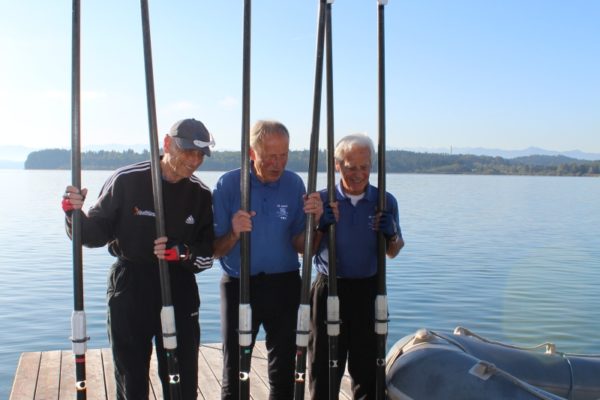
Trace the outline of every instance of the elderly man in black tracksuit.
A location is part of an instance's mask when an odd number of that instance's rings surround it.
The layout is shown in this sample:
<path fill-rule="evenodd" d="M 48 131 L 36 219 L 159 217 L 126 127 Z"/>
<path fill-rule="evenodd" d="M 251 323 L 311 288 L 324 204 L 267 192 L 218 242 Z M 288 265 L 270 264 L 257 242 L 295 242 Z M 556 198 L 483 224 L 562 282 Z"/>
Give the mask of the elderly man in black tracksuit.
<path fill-rule="evenodd" d="M 162 176 L 166 237 L 156 239 L 155 216 L 150 162 L 146 161 L 120 168 L 106 181 L 95 204 L 86 215 L 82 212 L 82 243 L 89 247 L 100 247 L 108 244 L 109 252 L 117 258 L 110 271 L 107 294 L 108 306 L 108 331 L 113 354 L 118 399 L 148 399 L 148 377 L 153 338 L 155 342 L 164 397 L 169 399 L 167 362 L 161 335 L 161 297 L 158 258 L 168 260 L 177 335 L 177 350 L 183 399 L 197 399 L 197 362 L 200 337 L 199 314 L 200 299 L 194 274 L 212 266 L 213 226 L 211 191 L 192 173 L 202 164 L 205 155 L 210 156 L 210 146 L 214 144 L 212 137 L 201 122 L 193 119 L 185 119 L 175 124 L 164 138 L 164 153 L 160 161 Z M 63 197 L 62 206 L 66 214 L 67 232 L 71 232 L 71 213 L 76 209 L 81 209 L 87 190 L 68 186 Z"/>

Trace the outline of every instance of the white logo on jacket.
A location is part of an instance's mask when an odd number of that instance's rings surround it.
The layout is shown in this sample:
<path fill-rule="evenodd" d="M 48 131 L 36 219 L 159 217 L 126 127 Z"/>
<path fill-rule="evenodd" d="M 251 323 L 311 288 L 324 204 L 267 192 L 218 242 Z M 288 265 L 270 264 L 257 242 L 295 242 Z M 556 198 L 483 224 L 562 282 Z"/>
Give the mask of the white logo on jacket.
<path fill-rule="evenodd" d="M 156 217 L 156 215 L 154 211 L 148 210 L 142 210 L 140 209 L 136 206 L 134 206 L 133 210 L 133 214 L 137 216 L 143 216 Z"/>

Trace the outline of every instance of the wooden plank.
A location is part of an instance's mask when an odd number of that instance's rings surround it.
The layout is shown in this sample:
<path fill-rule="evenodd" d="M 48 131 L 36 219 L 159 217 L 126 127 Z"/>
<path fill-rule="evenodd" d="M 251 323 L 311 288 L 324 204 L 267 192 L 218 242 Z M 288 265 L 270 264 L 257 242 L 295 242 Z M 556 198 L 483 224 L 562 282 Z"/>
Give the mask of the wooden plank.
<path fill-rule="evenodd" d="M 254 347 L 252 356 L 251 369 L 252 373 L 251 378 L 251 395 L 256 399 L 266 399 L 269 397 L 270 387 L 268 376 L 268 354 L 264 341 L 257 341 Z"/>
<path fill-rule="evenodd" d="M 158 372 L 158 366 L 155 348 L 153 348 L 150 364 L 149 382 L 150 386 L 149 391 L 149 399 L 163 400 L 162 384 Z"/>
<path fill-rule="evenodd" d="M 73 398 L 76 392 L 75 383 L 75 362 L 71 351 L 61 351 L 61 370 L 59 388 L 59 398 Z"/>
<path fill-rule="evenodd" d="M 112 352 L 110 348 L 101 348 L 102 362 L 102 367 L 106 388 L 107 400 L 116 400 L 116 384 L 114 376 L 114 367 L 113 363 Z"/>
<path fill-rule="evenodd" d="M 33 399 L 35 394 L 41 357 L 41 352 L 32 352 L 30 353 L 23 353 L 20 357 L 10 397 L 12 399 Z"/>
<path fill-rule="evenodd" d="M 202 354 L 205 358 L 220 387 L 222 384 L 222 375 L 223 361 L 221 344 L 210 344 L 208 345 L 201 346 L 201 350 Z"/>
<path fill-rule="evenodd" d="M 102 358 L 101 349 L 91 349 L 86 351 L 85 357 L 86 381 L 86 398 L 89 400 L 107 400 L 106 386 Z M 75 358 L 71 350 L 62 350 L 60 356 L 60 370 L 58 398 L 70 398 L 76 396 L 76 385 Z"/>
<path fill-rule="evenodd" d="M 205 360 L 211 372 L 210 376 L 214 376 L 215 382 L 219 385 L 212 384 L 206 388 L 205 398 L 210 399 L 215 399 L 220 397 L 220 391 L 222 380 L 222 371 L 223 365 L 221 343 L 211 344 L 201 346 L 201 355 Z M 256 400 L 263 399 L 268 399 L 269 391 L 268 379 L 266 377 L 266 361 L 261 364 L 262 353 L 258 352 L 258 359 L 256 349 L 252 356 L 251 393 L 251 398 Z M 200 386 L 200 390 L 204 392 L 203 383 L 199 378 Z M 199 367 L 199 374 L 206 375 L 203 370 Z"/>
<path fill-rule="evenodd" d="M 107 396 L 106 391 L 104 373 L 102 366 L 102 358 L 101 349 L 94 349 L 86 351 L 86 372 L 87 400 L 106 400 Z"/>
<path fill-rule="evenodd" d="M 207 400 L 211 400 L 220 398 L 221 394 L 222 362 L 222 349 L 220 344 L 215 345 L 201 345 L 198 363 L 198 377 L 199 391 L 203 399 Z"/>
<path fill-rule="evenodd" d="M 71 350 L 43 352 L 28 352 L 21 355 L 17 369 L 10 398 L 14 400 L 35 399 L 45 400 L 74 398 L 76 390 L 75 385 L 75 363 Z M 110 349 L 90 349 L 86 353 L 87 396 L 89 400 L 103 399 L 116 400 L 116 390 L 112 354 Z M 211 400 L 220 398 L 222 375 L 222 348 L 220 343 L 201 345 L 198 363 L 199 367 L 199 400 Z M 269 395 L 268 370 L 268 357 L 264 341 L 259 341 L 255 346 L 252 359 L 251 396 L 253 400 L 267 400 Z M 155 353 L 153 352 L 151 361 L 150 382 L 150 399 L 163 400 Z M 351 399 L 350 381 L 346 371 L 342 383 L 341 400 Z M 305 390 L 306 398 L 309 390 Z"/>
<path fill-rule="evenodd" d="M 61 368 L 62 356 L 61 351 L 50 351 L 41 353 L 39 373 L 36 392 L 35 393 L 35 399 L 39 399 L 41 400 L 58 398 L 59 392 L 59 388 Z"/>
<path fill-rule="evenodd" d="M 268 354 L 264 340 L 256 343 L 255 352 L 260 352 L 255 357 L 260 357 L 265 360 L 264 365 L 262 363 L 258 371 L 261 371 L 263 375 L 262 375 L 266 383 L 267 387 L 269 386 L 268 381 L 267 369 L 268 361 Z M 342 379 L 340 392 L 339 397 L 342 400 L 348 400 L 352 399 L 351 382 L 347 368 L 344 375 Z M 309 394 L 308 381 L 305 388 L 305 399 L 309 399 Z M 254 366 L 254 356 L 253 358 L 253 368 Z M 268 394 L 267 397 L 263 397 L 268 399 Z M 308 372 L 308 365 L 307 370 Z"/>
<path fill-rule="evenodd" d="M 351 400 L 352 398 L 351 381 L 347 367 L 346 367 L 344 375 L 341 382 L 340 395 L 340 399 L 346 400 Z"/>

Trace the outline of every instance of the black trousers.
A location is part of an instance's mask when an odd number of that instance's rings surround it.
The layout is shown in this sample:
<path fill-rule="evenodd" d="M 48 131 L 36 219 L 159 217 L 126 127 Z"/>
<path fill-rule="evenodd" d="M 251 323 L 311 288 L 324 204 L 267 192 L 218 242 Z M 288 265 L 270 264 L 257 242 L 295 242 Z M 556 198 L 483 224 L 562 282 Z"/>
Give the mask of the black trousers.
<path fill-rule="evenodd" d="M 376 277 L 361 279 L 338 279 L 338 295 L 340 303 L 340 318 L 342 323 L 339 338 L 338 368 L 339 372 L 337 387 L 339 387 L 347 363 L 352 382 L 353 399 L 375 399 L 376 350 L 376 336 L 374 330 L 374 310 L 377 291 L 377 282 Z M 317 400 L 329 399 L 329 348 L 326 321 L 327 313 L 328 279 L 326 275 L 318 274 L 311 288 L 311 333 L 309 337 L 309 349 L 308 354 L 310 370 L 310 379 L 309 383 L 311 399 Z"/>
<path fill-rule="evenodd" d="M 163 347 L 161 329 L 160 312 L 162 304 L 159 283 L 149 271 L 138 265 L 125 265 L 116 263 L 111 271 L 108 288 L 108 332 L 114 360 L 114 369 L 117 391 L 117 400 L 147 400 L 149 395 L 149 370 L 153 338 L 156 347 L 158 370 L 162 385 L 164 400 L 170 399 L 168 373 L 166 353 Z M 188 304 L 178 306 L 174 299 L 181 298 L 181 293 L 173 294 L 177 335 L 177 355 L 180 373 L 182 398 L 194 400 L 197 396 L 198 351 L 200 340 L 200 329 L 198 317 L 198 305 Z M 190 298 L 194 299 L 198 294 L 191 293 Z"/>
<path fill-rule="evenodd" d="M 259 328 L 262 323 L 266 336 L 266 347 L 268 351 L 268 372 L 270 388 L 269 400 L 293 400 L 294 384 L 295 354 L 296 349 L 295 340 L 296 323 L 300 297 L 301 281 L 298 271 L 278 274 L 261 274 L 250 278 L 250 302 L 252 313 L 252 347 L 254 345 Z M 239 396 L 239 338 L 238 334 L 239 296 L 239 279 L 234 278 L 224 275 L 221 281 L 221 311 L 223 346 L 223 377 L 221 399 L 237 400 Z"/>

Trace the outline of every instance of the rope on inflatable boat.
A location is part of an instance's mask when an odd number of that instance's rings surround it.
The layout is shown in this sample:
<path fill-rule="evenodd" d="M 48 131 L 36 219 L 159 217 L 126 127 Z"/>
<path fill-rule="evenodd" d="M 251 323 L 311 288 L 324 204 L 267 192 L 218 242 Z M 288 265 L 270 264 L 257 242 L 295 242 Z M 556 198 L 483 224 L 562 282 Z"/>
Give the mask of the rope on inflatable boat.
<path fill-rule="evenodd" d="M 524 350 L 531 351 L 543 348 L 545 348 L 546 354 L 556 354 L 562 356 L 580 357 L 589 358 L 596 358 L 600 357 L 600 354 L 588 354 L 568 353 L 556 351 L 556 345 L 551 342 L 545 342 L 538 345 L 533 346 L 529 347 L 512 345 L 496 341 L 491 340 L 476 334 L 467 328 L 461 327 L 459 326 L 455 328 L 454 333 L 455 335 L 470 336 L 474 337 L 486 343 L 498 345 L 508 348 L 519 350 Z"/>
<path fill-rule="evenodd" d="M 476 334 L 468 329 L 463 327 L 458 326 L 454 330 L 454 335 L 467 336 L 471 336 L 476 338 L 486 343 L 503 346 L 503 347 L 515 349 L 520 350 L 526 350 L 530 351 L 545 348 L 545 352 L 548 354 L 556 354 L 556 348 L 555 344 L 550 342 L 546 342 L 533 346 L 529 347 L 523 346 L 517 346 L 491 340 Z"/>

